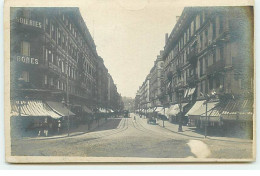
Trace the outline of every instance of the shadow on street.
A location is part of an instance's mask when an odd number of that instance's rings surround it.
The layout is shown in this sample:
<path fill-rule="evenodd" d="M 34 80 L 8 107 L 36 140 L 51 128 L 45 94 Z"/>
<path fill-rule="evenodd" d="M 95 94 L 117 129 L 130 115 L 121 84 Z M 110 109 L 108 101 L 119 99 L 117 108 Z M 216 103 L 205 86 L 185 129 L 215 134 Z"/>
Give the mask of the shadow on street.
<path fill-rule="evenodd" d="M 93 131 L 92 129 L 92 132 L 97 131 L 103 131 L 108 130 L 115 129 L 117 128 L 119 124 L 122 119 L 120 118 L 115 118 L 117 119 L 111 118 L 109 119 L 107 119 L 107 121 L 106 125 L 103 125 L 94 129 Z"/>

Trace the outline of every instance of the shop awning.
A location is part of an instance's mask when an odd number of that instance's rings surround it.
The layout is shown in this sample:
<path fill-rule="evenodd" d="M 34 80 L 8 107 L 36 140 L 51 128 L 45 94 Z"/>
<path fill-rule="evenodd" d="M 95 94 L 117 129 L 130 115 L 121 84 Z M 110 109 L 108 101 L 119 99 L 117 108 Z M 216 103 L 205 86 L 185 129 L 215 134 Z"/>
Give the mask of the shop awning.
<path fill-rule="evenodd" d="M 190 96 L 194 94 L 196 88 L 193 88 L 189 89 L 189 90 L 187 94 L 187 96 Z"/>
<path fill-rule="evenodd" d="M 201 106 L 195 111 L 189 114 L 189 115 L 198 116 L 205 116 L 206 110 L 206 104 L 207 103 L 203 102 L 202 106 Z M 207 115 L 209 116 L 211 111 L 218 103 L 219 102 L 208 102 L 207 105 Z"/>
<path fill-rule="evenodd" d="M 93 113 L 91 109 L 84 105 L 82 105 L 82 110 L 86 113 L 92 114 Z"/>
<path fill-rule="evenodd" d="M 63 116 L 55 112 L 45 103 L 40 100 L 30 100 L 28 101 L 21 101 L 19 104 L 19 101 L 11 101 L 11 115 L 14 116 L 18 116 L 19 114 L 19 105 L 21 108 L 21 116 L 30 116 L 47 117 L 51 117 L 57 119 Z"/>
<path fill-rule="evenodd" d="M 159 112 L 164 109 L 163 108 L 163 107 L 157 107 L 155 111 L 155 112 Z"/>
<path fill-rule="evenodd" d="M 62 116 L 66 116 L 71 115 L 69 116 L 74 116 L 75 114 L 68 109 L 65 105 L 59 102 L 48 101 L 46 102 L 51 108 L 51 109 Z"/>
<path fill-rule="evenodd" d="M 179 104 L 174 104 L 176 105 L 172 105 L 169 109 L 166 114 L 169 116 L 176 116 L 180 111 Z M 180 104 L 182 105 L 182 111 L 183 109 L 183 108 L 189 103 L 184 103 Z"/>
<path fill-rule="evenodd" d="M 203 104 L 205 101 L 206 100 L 201 100 L 203 101 L 196 101 L 196 102 L 192 107 L 186 114 L 185 116 L 193 115 L 193 113 L 199 109 Z"/>
<path fill-rule="evenodd" d="M 223 119 L 224 120 L 253 120 L 253 100 L 248 100 L 242 100 L 238 101 L 234 100 L 230 100 L 227 104 L 223 110 L 221 114 L 221 116 Z"/>
<path fill-rule="evenodd" d="M 162 115 L 166 115 L 166 111 L 167 112 L 169 108 L 165 108 L 165 110 L 163 108 L 157 113 Z M 163 113 L 165 112 L 165 114 Z"/>

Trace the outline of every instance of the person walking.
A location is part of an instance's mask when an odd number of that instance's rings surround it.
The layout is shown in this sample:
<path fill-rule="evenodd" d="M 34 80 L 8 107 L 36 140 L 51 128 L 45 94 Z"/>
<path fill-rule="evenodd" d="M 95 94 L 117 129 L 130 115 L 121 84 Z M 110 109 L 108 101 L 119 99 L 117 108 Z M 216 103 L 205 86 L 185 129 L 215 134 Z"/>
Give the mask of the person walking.
<path fill-rule="evenodd" d="M 59 119 L 58 121 L 57 130 L 58 134 L 60 134 L 61 125 L 61 121 Z"/>

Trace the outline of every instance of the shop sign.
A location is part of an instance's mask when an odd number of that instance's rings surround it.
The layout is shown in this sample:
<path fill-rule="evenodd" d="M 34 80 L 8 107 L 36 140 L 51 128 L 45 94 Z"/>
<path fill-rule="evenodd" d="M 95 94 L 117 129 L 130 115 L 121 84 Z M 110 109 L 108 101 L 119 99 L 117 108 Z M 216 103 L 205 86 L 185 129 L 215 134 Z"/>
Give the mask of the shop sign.
<path fill-rule="evenodd" d="M 38 65 L 39 63 L 38 59 L 27 56 L 17 56 L 16 59 L 17 62 L 21 62 L 27 64 Z"/>
<path fill-rule="evenodd" d="M 40 22 L 25 18 L 19 17 L 16 18 L 16 19 L 18 23 L 19 23 L 31 26 L 38 28 L 42 28 L 42 23 Z"/>

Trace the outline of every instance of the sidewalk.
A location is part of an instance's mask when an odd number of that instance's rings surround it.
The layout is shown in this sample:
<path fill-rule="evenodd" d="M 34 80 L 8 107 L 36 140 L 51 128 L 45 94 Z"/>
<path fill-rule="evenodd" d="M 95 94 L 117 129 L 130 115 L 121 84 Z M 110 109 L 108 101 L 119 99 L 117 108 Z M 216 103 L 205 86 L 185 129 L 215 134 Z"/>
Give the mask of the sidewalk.
<path fill-rule="evenodd" d="M 31 137 L 25 137 L 22 139 L 33 140 L 44 140 L 53 139 L 66 138 L 80 135 L 90 132 L 103 125 L 109 121 L 109 119 L 108 117 L 107 122 L 105 119 L 101 119 L 99 122 L 99 126 L 98 123 L 94 121 L 91 126 L 89 130 L 88 128 L 88 124 L 82 125 L 81 124 L 78 128 L 72 129 L 71 128 L 70 135 L 69 137 L 68 134 L 66 131 L 61 134 L 44 137 L 44 136 L 37 137 L 39 136 Z"/>
<path fill-rule="evenodd" d="M 181 135 L 185 137 L 188 137 L 198 139 L 205 139 L 204 134 L 205 133 L 201 134 L 197 132 L 199 131 L 196 131 L 196 127 L 194 127 L 182 126 L 183 132 L 178 132 L 178 124 L 174 124 L 169 122 L 170 121 L 164 121 L 164 128 L 163 125 L 163 121 L 159 119 L 157 119 L 157 125 L 158 125 L 163 128 L 173 133 L 175 133 Z M 235 137 L 210 136 L 207 136 L 206 139 L 209 140 L 227 141 L 232 142 L 239 142 L 246 143 L 250 143 L 254 140 L 248 139 L 246 139 Z M 146 121 L 146 119 L 142 118 L 141 119 Z"/>

